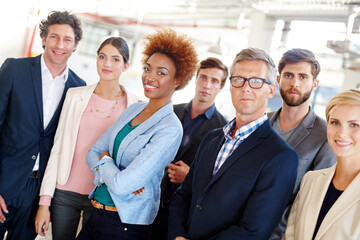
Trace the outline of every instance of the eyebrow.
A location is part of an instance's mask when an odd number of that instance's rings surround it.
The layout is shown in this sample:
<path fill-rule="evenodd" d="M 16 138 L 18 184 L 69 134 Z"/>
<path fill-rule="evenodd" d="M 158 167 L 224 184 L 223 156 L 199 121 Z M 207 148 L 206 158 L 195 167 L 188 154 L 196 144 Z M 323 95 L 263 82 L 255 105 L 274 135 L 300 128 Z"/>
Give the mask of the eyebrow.
<path fill-rule="evenodd" d="M 117 57 L 121 58 L 121 56 L 119 55 L 113 55 L 110 57 Z M 101 54 L 108 56 L 103 52 L 99 52 L 99 56 Z"/>
<path fill-rule="evenodd" d="M 169 73 L 169 70 L 165 67 L 157 67 L 157 69 L 164 69 L 168 71 Z M 151 64 L 147 63 L 145 64 L 151 67 Z"/>

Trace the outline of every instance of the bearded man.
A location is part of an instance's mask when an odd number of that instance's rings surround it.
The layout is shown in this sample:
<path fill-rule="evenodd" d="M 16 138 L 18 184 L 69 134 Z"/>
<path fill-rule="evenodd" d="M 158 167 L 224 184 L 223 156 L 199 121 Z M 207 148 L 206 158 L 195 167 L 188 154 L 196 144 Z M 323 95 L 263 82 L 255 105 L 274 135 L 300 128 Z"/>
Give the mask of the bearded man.
<path fill-rule="evenodd" d="M 269 113 L 268 115 L 274 129 L 297 153 L 299 158 L 299 162 L 296 181 L 292 196 L 278 226 L 275 229 L 270 239 L 281 239 L 285 231 L 288 216 L 293 202 L 299 189 L 301 181 L 305 173 L 310 170 L 316 170 L 331 167 L 336 161 L 335 156 L 329 146 L 326 134 L 326 121 L 315 114 L 310 105 L 310 97 L 312 92 L 318 87 L 319 83 L 317 77 L 320 71 L 320 66 L 314 55 L 311 51 L 304 49 L 292 49 L 284 53 L 278 65 L 278 72 L 277 81 L 283 101 L 282 108 L 275 112 Z"/>

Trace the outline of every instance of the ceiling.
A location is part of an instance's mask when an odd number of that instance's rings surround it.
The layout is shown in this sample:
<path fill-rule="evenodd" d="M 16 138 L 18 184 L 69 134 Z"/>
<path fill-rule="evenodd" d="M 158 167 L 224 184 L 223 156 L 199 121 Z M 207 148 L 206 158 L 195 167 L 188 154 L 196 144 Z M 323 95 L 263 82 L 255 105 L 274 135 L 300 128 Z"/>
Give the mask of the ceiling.
<path fill-rule="evenodd" d="M 348 11 L 349 7 L 358 6 L 360 1 L 348 0 L 169 0 L 134 0 L 130 1 L 126 0 L 87 0 L 86 3 L 76 7 L 72 4 L 71 8 L 76 8 L 75 12 L 83 12 L 106 20 L 118 24 L 168 25 L 187 26 L 215 27 L 236 28 L 240 19 L 245 17 L 254 12 L 262 12 L 266 13 L 268 17 L 287 19 L 306 20 L 347 21 Z"/>

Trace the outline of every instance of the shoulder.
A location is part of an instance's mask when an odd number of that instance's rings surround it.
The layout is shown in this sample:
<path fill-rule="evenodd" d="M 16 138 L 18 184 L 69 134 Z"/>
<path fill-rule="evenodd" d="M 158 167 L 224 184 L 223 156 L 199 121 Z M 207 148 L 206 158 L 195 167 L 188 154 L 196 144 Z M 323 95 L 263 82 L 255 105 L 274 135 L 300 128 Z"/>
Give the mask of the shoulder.
<path fill-rule="evenodd" d="M 212 119 L 216 119 L 219 123 L 222 127 L 223 126 L 228 122 L 226 118 L 215 108 L 215 111 L 214 111 Z"/>
<path fill-rule="evenodd" d="M 86 84 L 86 82 L 82 79 L 74 72 L 69 68 L 69 76 L 68 78 L 72 80 L 76 85 L 81 86 L 85 86 Z"/>
<path fill-rule="evenodd" d="M 175 112 L 179 111 L 184 110 L 187 103 L 183 103 L 181 104 L 177 104 L 173 106 L 174 108 L 174 110 Z"/>

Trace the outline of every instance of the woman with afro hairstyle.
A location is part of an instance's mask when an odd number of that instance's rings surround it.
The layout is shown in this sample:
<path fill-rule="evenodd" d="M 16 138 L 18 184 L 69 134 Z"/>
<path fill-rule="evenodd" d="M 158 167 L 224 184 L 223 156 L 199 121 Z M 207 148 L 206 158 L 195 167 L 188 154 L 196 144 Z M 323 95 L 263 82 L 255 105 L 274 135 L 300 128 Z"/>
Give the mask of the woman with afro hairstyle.
<path fill-rule="evenodd" d="M 182 125 L 174 113 L 171 99 L 175 90 L 181 89 L 187 84 L 194 74 L 197 63 L 197 55 L 191 40 L 184 35 L 179 34 L 170 29 L 162 29 L 153 34 L 145 37 L 145 45 L 144 56 L 142 60 L 143 66 L 142 82 L 145 96 L 150 99 L 148 103 L 144 102 L 135 103 L 125 110 L 114 125 L 110 127 L 89 151 L 87 155 L 87 164 L 95 175 L 94 183 L 97 187 L 93 190 L 90 196 L 94 209 L 91 215 L 77 239 L 118 239 L 145 240 L 151 238 L 151 225 L 156 216 L 160 200 L 160 183 L 166 166 L 172 161 L 176 154 L 182 138 Z"/>

